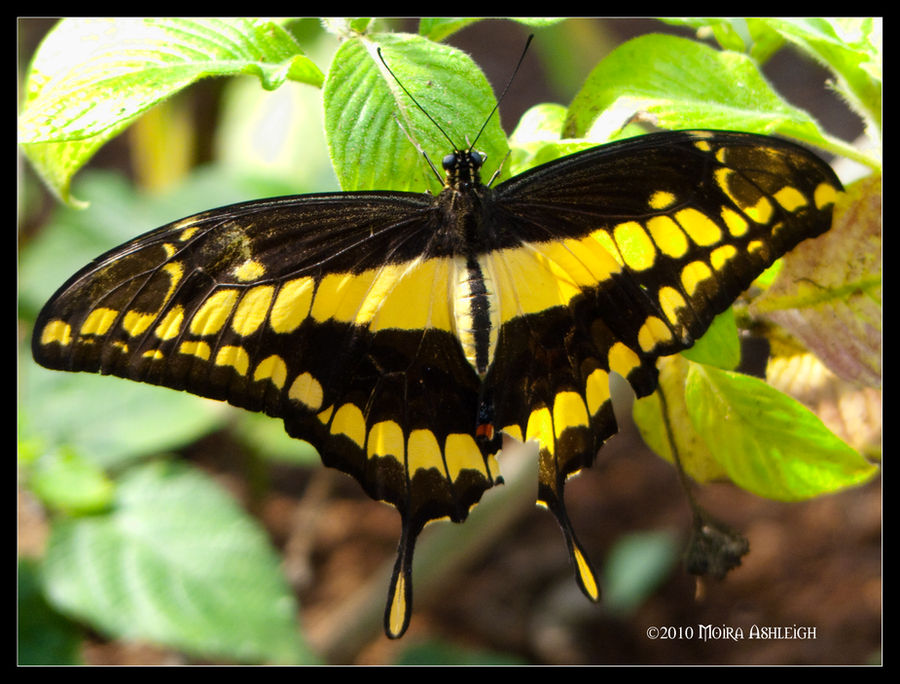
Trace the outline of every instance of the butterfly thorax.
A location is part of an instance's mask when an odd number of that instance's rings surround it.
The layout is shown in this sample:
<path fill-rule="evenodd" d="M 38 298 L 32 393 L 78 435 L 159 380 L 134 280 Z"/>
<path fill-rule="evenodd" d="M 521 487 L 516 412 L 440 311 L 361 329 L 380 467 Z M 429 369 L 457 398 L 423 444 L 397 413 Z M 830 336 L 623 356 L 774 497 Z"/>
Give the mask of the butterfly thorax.
<path fill-rule="evenodd" d="M 480 377 L 484 377 L 493 359 L 499 328 L 499 307 L 495 285 L 483 258 L 489 248 L 489 218 L 485 210 L 490 204 L 491 189 L 482 184 L 479 173 L 485 157 L 476 151 L 458 150 L 442 159 L 446 174 L 445 187 L 438 200 L 440 236 L 435 236 L 452 256 L 454 277 L 450 280 L 451 298 L 455 333 L 470 364 Z"/>

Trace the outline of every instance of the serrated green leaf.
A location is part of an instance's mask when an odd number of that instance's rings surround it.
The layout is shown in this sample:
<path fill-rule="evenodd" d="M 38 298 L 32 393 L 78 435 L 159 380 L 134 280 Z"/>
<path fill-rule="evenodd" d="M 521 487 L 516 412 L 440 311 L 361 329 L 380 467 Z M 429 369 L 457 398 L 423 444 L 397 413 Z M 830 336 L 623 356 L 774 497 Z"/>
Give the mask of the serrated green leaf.
<path fill-rule="evenodd" d="M 251 74 L 258 76 L 266 89 L 276 88 L 288 78 L 320 86 L 323 74 L 305 57 L 293 37 L 276 22 L 249 19 L 160 18 L 154 19 L 63 19 L 46 37 L 32 61 L 24 86 L 25 98 L 19 121 L 19 143 L 39 174 L 64 201 L 70 201 L 69 186 L 72 177 L 100 147 L 151 107 L 203 77 Z"/>
<path fill-rule="evenodd" d="M 660 127 L 675 129 L 692 127 L 744 131 L 770 135 L 780 135 L 825 148 L 840 148 L 843 153 L 848 146 L 826 137 L 809 114 L 787 103 L 770 87 L 753 60 L 743 54 L 719 51 L 691 40 L 670 36 L 650 34 L 636 38 L 618 47 L 595 68 L 571 105 L 564 136 L 602 138 L 616 131 L 637 112 L 649 113 Z"/>
<path fill-rule="evenodd" d="M 495 102 L 489 83 L 470 57 L 455 49 L 411 34 L 375 34 L 345 41 L 336 54 L 324 88 L 325 124 L 331 158 L 343 190 L 372 189 L 422 191 L 428 188 L 437 193 L 442 185 L 416 148 L 416 143 L 439 168 L 441 158 L 451 151 L 448 139 L 412 102 L 385 68 L 377 54 L 379 46 L 390 69 L 457 146 L 463 146 L 472 141 L 486 121 L 487 125 L 477 144 L 478 149 L 488 155 L 482 177 L 488 178 L 507 155 L 508 145 L 496 115 L 488 119 Z"/>
<path fill-rule="evenodd" d="M 279 560 L 262 532 L 227 495 L 200 473 L 182 465 L 159 462 L 127 471 L 119 483 L 115 508 L 108 514 L 54 522 L 44 563 L 44 584 L 48 596 L 56 607 L 91 624 L 98 631 L 116 638 L 146 640 L 193 654 L 242 662 L 301 662 L 309 658 L 298 638 L 295 601 L 279 569 Z"/>
<path fill-rule="evenodd" d="M 756 378 L 694 364 L 688 372 L 685 393 L 686 404 L 692 422 L 728 475 L 737 485 L 760 496 L 780 500 L 801 500 L 863 483 L 876 475 L 877 469 L 825 427 L 819 418 L 801 404 Z"/>

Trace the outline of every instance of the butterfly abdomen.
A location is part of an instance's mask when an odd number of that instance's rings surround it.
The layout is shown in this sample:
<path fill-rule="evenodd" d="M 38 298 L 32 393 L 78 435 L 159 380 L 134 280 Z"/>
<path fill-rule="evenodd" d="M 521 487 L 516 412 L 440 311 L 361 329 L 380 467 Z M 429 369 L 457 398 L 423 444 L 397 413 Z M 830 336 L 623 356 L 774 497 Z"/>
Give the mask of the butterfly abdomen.
<path fill-rule="evenodd" d="M 461 257 L 456 259 L 456 275 L 452 303 L 455 331 L 464 352 L 465 357 L 481 378 L 485 376 L 493 358 L 497 343 L 499 326 L 499 311 L 495 289 L 492 279 L 486 274 L 477 258 L 471 256 L 467 258 Z"/>

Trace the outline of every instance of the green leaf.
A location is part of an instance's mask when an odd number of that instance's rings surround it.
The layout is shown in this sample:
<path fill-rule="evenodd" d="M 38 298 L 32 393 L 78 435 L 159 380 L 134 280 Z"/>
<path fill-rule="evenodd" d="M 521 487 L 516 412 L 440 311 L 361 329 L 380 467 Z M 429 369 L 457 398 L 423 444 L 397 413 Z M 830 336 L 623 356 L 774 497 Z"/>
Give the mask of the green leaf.
<path fill-rule="evenodd" d="M 144 456 L 157 454 L 181 447 L 222 426 L 227 420 L 229 408 L 224 404 L 163 388 L 90 374 L 60 373 L 39 368 L 32 362 L 25 361 L 21 365 L 24 388 L 20 411 L 30 427 L 19 435 L 20 439 L 40 438 L 46 452 L 52 451 L 55 447 L 67 445 L 76 451 L 78 457 L 103 468 L 119 466 Z"/>
<path fill-rule="evenodd" d="M 17 577 L 18 581 L 17 602 L 18 628 L 17 636 L 18 654 L 18 665 L 56 665 L 81 664 L 80 649 L 82 641 L 82 631 L 78 626 L 62 616 L 48 605 L 41 591 L 40 580 L 40 568 L 36 561 L 28 559 L 19 559 Z"/>
<path fill-rule="evenodd" d="M 626 616 L 636 611 L 661 583 L 677 562 L 679 545 L 671 533 L 663 531 L 633 533 L 618 540 L 605 559 L 603 574 L 603 608 L 616 616 Z"/>
<path fill-rule="evenodd" d="M 456 32 L 478 21 L 482 21 L 485 17 L 428 17 L 420 19 L 418 33 L 422 36 L 434 41 L 441 41 Z M 511 20 L 529 27 L 540 28 L 550 26 L 565 20 L 561 18 L 537 17 L 510 17 Z"/>
<path fill-rule="evenodd" d="M 737 367 L 741 359 L 740 340 L 733 310 L 730 306 L 726 311 L 716 317 L 704 335 L 696 342 L 694 346 L 682 352 L 685 357 L 694 362 L 710 365 L 725 370 L 731 370 Z"/>
<path fill-rule="evenodd" d="M 274 89 L 288 79 L 320 86 L 322 73 L 301 51 L 294 38 L 277 22 L 248 19 L 156 19 L 63 19 L 45 38 L 32 62 L 24 85 L 25 97 L 19 121 L 19 142 L 40 175 L 64 201 L 70 201 L 69 186 L 72 177 L 100 147 L 151 107 L 203 77 L 256 74 L 266 89 Z"/>
<path fill-rule="evenodd" d="M 427 17 L 420 19 L 418 33 L 422 36 L 436 42 L 443 41 L 446 37 L 472 24 L 482 20 L 476 17 Z"/>
<path fill-rule="evenodd" d="M 83 457 L 72 448 L 64 447 L 46 453 L 27 469 L 28 476 L 27 483 L 30 490 L 51 510 L 62 511 L 75 514 L 81 514 L 99 511 L 108 507 L 114 495 L 114 484 L 95 463 Z"/>
<path fill-rule="evenodd" d="M 560 135 L 566 116 L 567 109 L 560 104 L 544 103 L 532 107 L 524 113 L 509 139 L 511 154 L 509 164 L 512 174 L 518 174 L 533 167 L 582 150 L 596 146 L 596 142 L 585 140 L 561 140 Z"/>
<path fill-rule="evenodd" d="M 660 18 L 664 23 L 676 26 L 687 26 L 696 29 L 698 37 L 702 38 L 711 33 L 723 49 L 741 52 L 748 51 L 752 43 L 747 19 L 740 17 L 678 17 L 676 18 Z"/>
<path fill-rule="evenodd" d="M 497 116 L 487 119 L 495 103 L 492 90 L 484 75 L 470 57 L 456 49 L 411 34 L 376 34 L 347 39 L 338 50 L 326 79 L 324 91 L 325 125 L 331 157 L 341 186 L 344 190 L 374 189 L 420 191 L 427 189 L 438 192 L 442 185 L 415 146 L 420 147 L 437 166 L 450 149 L 450 142 L 410 99 L 384 67 L 376 52 L 379 46 L 390 69 L 457 146 L 464 146 L 472 141 L 487 120 L 487 125 L 476 146 L 488 156 L 482 176 L 488 179 L 507 154 L 508 146 Z"/>
<path fill-rule="evenodd" d="M 858 159 L 863 157 L 846 143 L 826 136 L 808 113 L 789 104 L 772 89 L 752 59 L 740 53 L 719 51 L 691 40 L 670 36 L 650 34 L 636 38 L 618 47 L 595 68 L 571 104 L 564 136 L 606 140 L 637 113 L 650 114 L 658 126 L 669 129 L 690 128 L 730 129 L 791 138 Z"/>
<path fill-rule="evenodd" d="M 859 484 L 871 479 L 878 469 L 828 430 L 817 416 L 799 403 L 756 378 L 696 364 L 690 367 L 686 381 L 685 398 L 692 423 L 733 482 L 745 489 L 763 497 L 781 500 L 800 500 Z"/>
<path fill-rule="evenodd" d="M 727 478 L 727 474 L 712 451 L 692 423 L 685 398 L 685 383 L 690 367 L 694 364 L 681 354 L 659 359 L 659 383 L 657 391 L 646 397 L 636 400 L 633 405 L 632 416 L 643 440 L 652 451 L 670 463 L 675 463 L 671 441 L 675 442 L 679 460 L 684 471 L 697 482 L 703 483 Z"/>
<path fill-rule="evenodd" d="M 58 608 L 91 624 L 97 630 L 114 638 L 146 640 L 200 656 L 225 658 L 239 662 L 308 662 L 309 656 L 298 639 L 295 601 L 279 569 L 279 561 L 261 529 L 234 504 L 233 500 L 199 472 L 179 465 L 159 462 L 127 471 L 119 483 L 116 506 L 110 514 L 55 521 L 45 557 L 44 582 L 48 596 Z"/>
<path fill-rule="evenodd" d="M 719 17 L 691 17 L 689 18 L 662 18 L 666 24 L 690 26 L 697 29 L 698 38 L 702 38 L 711 33 L 723 49 L 747 53 L 761 65 L 784 44 L 784 39 L 769 26 L 767 18 Z"/>
<path fill-rule="evenodd" d="M 810 18 L 768 19 L 767 23 L 782 36 L 807 54 L 813 57 L 833 71 L 838 77 L 835 87 L 852 107 L 867 123 L 874 139 L 880 139 L 882 124 L 882 20 L 878 18 Z"/>

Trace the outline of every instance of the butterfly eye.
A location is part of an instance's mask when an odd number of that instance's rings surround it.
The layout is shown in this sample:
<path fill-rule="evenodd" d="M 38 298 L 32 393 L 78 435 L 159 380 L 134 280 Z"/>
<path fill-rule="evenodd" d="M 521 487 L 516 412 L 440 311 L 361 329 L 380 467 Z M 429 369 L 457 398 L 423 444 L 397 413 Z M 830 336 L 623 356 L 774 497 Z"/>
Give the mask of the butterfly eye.
<path fill-rule="evenodd" d="M 473 150 L 469 153 L 472 162 L 474 166 L 480 168 L 486 159 L 486 154 Z"/>
<path fill-rule="evenodd" d="M 454 152 L 445 156 L 442 161 L 442 166 L 446 172 L 452 168 L 457 165 L 458 161 L 458 157 L 456 152 Z"/>

